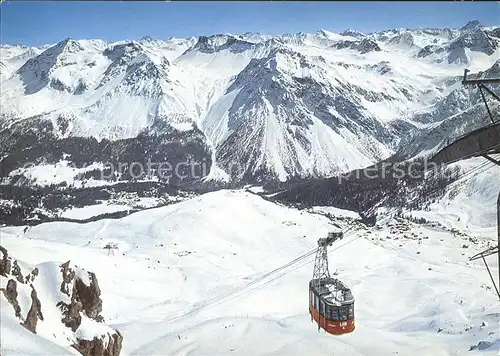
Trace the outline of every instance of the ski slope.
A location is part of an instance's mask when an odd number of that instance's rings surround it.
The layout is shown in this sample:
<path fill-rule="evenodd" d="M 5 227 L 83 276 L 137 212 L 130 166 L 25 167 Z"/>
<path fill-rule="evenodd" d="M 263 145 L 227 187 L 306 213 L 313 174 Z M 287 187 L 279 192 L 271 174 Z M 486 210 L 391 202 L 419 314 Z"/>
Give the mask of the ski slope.
<path fill-rule="evenodd" d="M 96 273 L 102 293 L 103 315 L 108 325 L 119 330 L 124 336 L 122 355 L 333 355 L 497 355 L 500 342 L 499 329 L 500 307 L 482 263 L 468 262 L 468 256 L 484 248 L 494 236 L 488 236 L 473 243 L 465 236 L 456 238 L 447 230 L 405 222 L 389 222 L 376 228 L 363 229 L 354 213 L 332 210 L 327 211 L 337 216 L 334 222 L 344 230 L 353 227 L 343 239 L 330 248 L 330 267 L 352 290 L 355 298 L 356 330 L 352 334 L 336 337 L 318 331 L 308 312 L 308 283 L 312 273 L 314 254 L 260 280 L 267 273 L 312 250 L 319 238 L 336 229 L 330 220 L 319 214 L 326 208 L 319 207 L 310 212 L 284 207 L 265 200 L 252 192 L 221 190 L 168 206 L 136 213 L 117 220 L 104 220 L 83 224 L 60 222 L 40 224 L 23 233 L 23 227 L 5 227 L 0 230 L 2 242 L 12 256 L 33 265 L 49 261 L 59 263 L 69 260 L 82 268 Z M 36 354 L 37 348 L 45 353 L 74 354 L 69 348 L 65 348 L 40 335 L 33 335 L 17 326 L 11 309 L 2 307 L 2 344 L 2 352 L 8 349 L 10 354 Z M 102 248 L 109 242 L 118 243 L 119 251 L 110 257 Z M 481 342 L 480 349 L 468 350 Z M 498 266 L 493 266 L 493 274 L 498 273 Z M 19 337 L 3 337 L 17 333 Z"/>

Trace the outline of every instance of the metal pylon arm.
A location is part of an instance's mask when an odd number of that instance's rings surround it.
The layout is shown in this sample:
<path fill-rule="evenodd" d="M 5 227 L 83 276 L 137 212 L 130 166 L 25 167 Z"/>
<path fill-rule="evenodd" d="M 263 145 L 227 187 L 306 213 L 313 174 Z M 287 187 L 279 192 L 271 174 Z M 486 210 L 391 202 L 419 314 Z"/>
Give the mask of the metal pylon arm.
<path fill-rule="evenodd" d="M 487 257 L 489 256 L 497 253 L 499 248 L 498 246 L 494 246 L 487 249 L 469 258 L 470 261 L 473 261 L 483 257 Z"/>
<path fill-rule="evenodd" d="M 328 255 L 327 250 L 328 246 L 332 245 L 335 241 L 343 238 L 343 232 L 330 232 L 327 238 L 320 238 L 318 241 L 318 248 L 316 254 L 313 273 L 313 283 L 317 284 L 323 279 L 327 278 L 331 278 L 328 265 Z"/>
<path fill-rule="evenodd" d="M 494 78 L 472 79 L 467 78 L 468 69 L 465 69 L 463 78 L 462 83 L 464 85 L 474 85 L 478 87 L 483 101 L 484 102 L 489 115 L 491 122 L 495 123 L 493 115 L 489 107 L 483 91 L 483 88 L 487 92 L 498 101 L 500 101 L 500 97 L 490 89 L 484 85 L 487 84 L 500 84 L 500 78 Z"/>
<path fill-rule="evenodd" d="M 496 247 L 490 248 L 471 257 L 471 260 L 482 258 L 487 269 L 494 286 L 499 298 L 500 298 L 500 290 L 499 292 L 500 284 L 500 191 L 497 200 L 497 234 L 498 244 Z M 500 96 L 498 95 L 484 84 L 489 84 L 500 85 L 500 78 L 467 79 L 467 73 L 471 70 L 465 69 L 462 84 L 464 85 L 472 85 L 478 87 L 482 98 L 486 106 L 489 115 L 492 122 L 495 123 L 492 112 L 489 107 L 484 94 L 483 89 L 494 98 L 498 101 L 500 101 Z M 499 273 L 498 280 L 498 286 L 497 286 L 486 261 L 485 257 L 496 253 L 498 256 Z M 487 155 L 483 155 L 483 157 L 500 166 L 500 161 L 497 160 Z"/>

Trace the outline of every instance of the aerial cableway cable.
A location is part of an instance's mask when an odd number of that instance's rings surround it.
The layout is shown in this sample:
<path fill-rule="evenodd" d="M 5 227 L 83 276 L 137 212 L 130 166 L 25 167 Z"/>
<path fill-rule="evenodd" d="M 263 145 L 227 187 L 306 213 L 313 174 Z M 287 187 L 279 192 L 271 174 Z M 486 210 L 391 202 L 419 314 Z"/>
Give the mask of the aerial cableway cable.
<path fill-rule="evenodd" d="M 426 191 L 417 192 L 418 195 L 406 202 L 406 204 L 412 204 L 416 200 L 420 198 L 422 193 L 425 193 L 428 197 L 446 188 L 458 183 L 465 178 L 472 176 L 474 174 L 480 174 L 484 172 L 494 166 L 493 162 L 489 161 L 485 161 L 478 164 L 466 171 L 457 175 L 456 179 L 450 182 L 445 182 L 437 185 Z M 365 211 L 364 214 L 371 212 L 373 209 L 373 207 Z M 425 169 L 424 174 L 431 171 L 431 168 L 430 168 L 426 170 Z M 500 144 L 499 144 L 493 147 L 500 147 Z"/>
<path fill-rule="evenodd" d="M 263 289 L 266 286 L 286 275 L 310 263 L 314 261 L 314 259 L 305 259 L 311 255 L 309 255 L 299 261 L 295 263 L 301 263 L 291 269 L 286 271 L 282 271 L 281 274 L 275 276 L 269 280 L 262 284 L 255 287 L 256 288 L 251 288 L 249 292 L 240 296 L 239 300 L 245 299 L 252 294 Z M 362 237 L 360 234 L 359 236 L 347 242 L 332 249 L 334 251 L 348 244 L 349 244 Z M 231 297 L 228 301 L 237 298 L 235 297 Z M 313 252 L 316 253 L 317 249 L 316 247 Z"/>
<path fill-rule="evenodd" d="M 462 179 L 467 178 L 473 175 L 474 174 L 479 174 L 484 172 L 494 166 L 494 164 L 490 161 L 486 161 L 474 166 L 469 170 L 459 175 L 458 175 L 457 179 L 451 182 L 446 183 L 441 186 L 436 187 L 431 190 L 431 192 L 433 192 L 443 188 L 451 186 L 461 181 Z"/>
<path fill-rule="evenodd" d="M 219 315 L 233 305 L 247 298 L 251 295 L 263 289 L 270 284 L 284 276 L 314 261 L 314 259 L 306 259 L 317 252 L 318 248 L 314 248 L 313 250 L 308 252 L 284 265 L 279 267 L 272 271 L 241 287 L 235 289 L 218 297 L 213 301 L 200 307 L 194 309 L 184 314 L 165 321 L 166 322 L 174 321 L 188 315 L 207 308 L 225 304 L 232 301 L 226 307 L 215 314 L 196 323 L 182 330 L 185 331 L 194 328 L 202 324 L 206 321 Z M 333 248 L 333 251 L 337 250 L 357 240 L 363 236 L 361 234 L 353 239 Z M 270 276 L 274 277 L 266 281 L 263 284 L 255 285 Z M 295 266 L 286 272 L 285 268 L 295 265 Z M 354 232 L 346 236 L 351 236 Z"/>
<path fill-rule="evenodd" d="M 477 150 L 465 155 L 458 160 L 456 161 L 449 162 L 446 164 L 450 164 L 454 163 L 468 159 L 484 155 L 485 154 L 486 154 L 492 150 L 498 148 L 500 148 L 500 142 L 499 144 L 493 145 L 493 146 L 482 149 Z"/>
<path fill-rule="evenodd" d="M 483 154 L 487 153 L 490 149 L 497 148 L 497 147 L 500 148 L 500 143 L 498 144 L 493 146 L 493 147 L 486 149 L 478 150 L 471 153 L 465 156 L 464 159 L 467 159 L 472 158 L 477 156 L 481 156 Z M 471 171 L 477 168 L 481 168 L 478 166 L 483 166 L 487 163 L 492 163 L 490 162 L 483 162 L 470 169 L 469 171 L 463 173 L 462 175 L 466 175 Z M 429 171 L 432 169 L 430 168 L 425 171 L 424 172 L 424 173 Z M 463 178 L 461 177 L 457 178 L 459 179 Z"/>
<path fill-rule="evenodd" d="M 458 175 L 456 179 L 450 182 L 446 182 L 438 185 L 423 193 L 429 196 L 434 194 L 444 189 L 444 188 L 448 188 L 460 182 L 465 178 L 470 177 L 475 174 L 479 174 L 483 173 L 495 165 L 490 161 L 485 161 L 474 166 L 470 169 L 465 172 Z M 412 203 L 421 196 L 417 196 L 408 202 L 408 205 Z M 500 144 L 496 146 L 500 146 Z"/>
<path fill-rule="evenodd" d="M 164 321 L 167 322 L 171 322 L 200 311 L 207 308 L 223 304 L 235 299 L 239 296 L 242 300 L 250 295 L 247 291 L 255 290 L 252 294 L 278 279 L 310 262 L 309 260 L 305 261 L 305 259 L 317 253 L 317 248 L 315 248 L 283 265 L 274 269 L 244 285 L 222 294 L 205 302 L 203 305 L 191 309 L 186 312 Z M 334 250 L 342 247 L 358 239 L 361 236 L 359 236 L 335 248 Z M 288 271 L 283 271 L 289 267 L 296 265 L 301 262 L 303 263 Z M 259 286 L 259 283 L 264 281 L 267 278 L 272 276 L 274 277 L 263 284 Z M 351 234 L 344 236 L 347 237 L 354 233 L 353 231 Z"/>
<path fill-rule="evenodd" d="M 220 296 L 208 304 L 198 309 L 202 309 L 210 306 L 214 306 L 227 303 L 233 301 L 231 305 L 249 297 L 251 295 L 261 290 L 268 285 L 287 274 L 313 261 L 305 260 L 310 256 L 316 253 L 317 248 L 315 248 L 300 256 L 286 264 L 275 269 L 256 279 L 244 286 L 238 288 L 230 292 Z M 446 184 L 431 189 L 428 193 L 432 194 L 434 192 L 444 188 L 455 184 L 461 180 L 474 174 L 481 173 L 489 169 L 493 162 L 482 162 L 462 174 L 455 181 L 444 183 Z M 361 235 L 333 249 L 336 250 L 356 240 L 361 237 Z M 270 276 L 274 276 L 260 285 L 258 284 Z M 287 271 L 285 269 L 292 266 L 295 266 L 293 268 Z M 354 223 L 349 229 L 345 231 L 351 230 L 354 227 Z"/>
<path fill-rule="evenodd" d="M 276 280 L 293 271 L 313 261 L 311 260 L 305 260 L 316 253 L 317 249 L 316 247 L 283 265 L 272 270 L 246 284 L 208 300 L 202 305 L 191 309 L 182 314 L 165 321 L 171 322 L 210 307 L 224 304 L 230 301 L 239 301 L 245 299 L 250 295 L 262 289 Z M 426 193 L 431 194 L 445 187 L 455 184 L 462 179 L 467 177 L 475 173 L 482 173 L 486 167 L 489 170 L 491 162 L 484 162 L 461 174 L 454 182 L 448 182 L 443 185 L 434 188 Z M 340 248 L 358 239 L 360 235 L 354 239 L 335 248 L 333 250 Z M 351 230 L 355 227 L 355 222 L 345 231 L 347 232 Z M 287 272 L 286 269 L 290 266 L 295 266 Z M 271 276 L 271 279 L 264 281 Z M 263 285 L 259 283 L 264 282 Z"/>
<path fill-rule="evenodd" d="M 172 318 L 166 321 L 173 321 L 188 315 L 195 313 L 208 307 L 218 305 L 224 299 L 232 295 L 237 294 L 250 288 L 254 285 L 277 273 L 294 264 L 299 262 L 312 255 L 316 253 L 316 249 L 313 249 L 289 262 L 261 276 L 242 286 L 236 288 L 226 293 L 220 295 L 208 300 L 202 305 L 194 308 L 178 316 Z"/>

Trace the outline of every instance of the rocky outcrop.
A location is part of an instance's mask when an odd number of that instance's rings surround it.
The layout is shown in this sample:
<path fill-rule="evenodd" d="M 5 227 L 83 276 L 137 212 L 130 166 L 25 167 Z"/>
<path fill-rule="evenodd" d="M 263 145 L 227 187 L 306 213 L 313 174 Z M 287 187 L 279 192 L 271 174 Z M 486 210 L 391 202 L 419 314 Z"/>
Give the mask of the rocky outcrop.
<path fill-rule="evenodd" d="M 480 28 L 484 27 L 483 26 L 478 20 L 472 20 L 467 23 L 467 24 L 460 28 L 461 33 L 462 32 L 465 32 L 473 30 Z"/>
<path fill-rule="evenodd" d="M 382 50 L 376 42 L 368 38 L 364 38 L 360 41 L 351 41 L 347 40 L 339 42 L 332 46 L 337 49 L 344 49 L 346 48 L 359 51 L 361 54 L 365 54 L 369 52 L 378 51 Z"/>
<path fill-rule="evenodd" d="M 26 283 L 33 282 L 34 282 L 35 278 L 38 276 L 39 270 L 37 267 L 35 267 L 32 272 L 26 275 Z"/>
<path fill-rule="evenodd" d="M 102 321 L 100 314 L 102 310 L 102 301 L 100 297 L 101 292 L 95 274 L 91 272 L 88 272 L 90 280 L 90 285 L 87 286 L 82 280 L 78 279 L 75 280 L 74 293 L 76 292 L 77 301 L 81 301 L 83 309 L 88 317 L 97 321 Z"/>
<path fill-rule="evenodd" d="M 14 279 L 10 279 L 7 284 L 6 288 L 1 290 L 9 303 L 13 306 L 15 313 L 16 317 L 20 318 L 21 316 L 21 309 L 17 300 L 18 293 L 17 290 L 17 284 L 15 280 Z"/>
<path fill-rule="evenodd" d="M 71 268 L 70 270 L 69 265 L 70 261 L 66 261 L 68 262 L 64 263 L 59 267 L 61 267 L 62 283 L 61 281 L 60 291 L 68 296 L 71 296 L 69 286 L 70 288 L 70 283 L 72 282 L 75 275 L 75 273 Z"/>
<path fill-rule="evenodd" d="M 362 54 L 368 53 L 374 51 L 381 51 L 380 47 L 379 46 L 375 41 L 368 39 L 364 38 L 366 39 L 362 39 L 356 49 Z"/>
<path fill-rule="evenodd" d="M 414 45 L 414 39 L 413 35 L 409 32 L 405 32 L 401 34 L 394 37 L 388 41 L 389 44 L 396 45 L 401 45 L 410 46 L 410 47 Z"/>
<path fill-rule="evenodd" d="M 18 296 L 17 283 L 24 285 L 31 281 L 32 282 L 39 273 L 38 267 L 36 268 L 24 278 L 20 267 L 16 259 L 12 264 L 12 270 L 10 267 L 10 259 L 7 251 L 4 247 L 0 246 L 0 250 L 3 254 L 3 258 L 0 262 L 1 273 L 0 274 L 6 277 L 12 276 L 16 279 L 9 279 L 6 288 L 1 290 L 9 303 L 13 305 L 16 317 L 22 319 L 21 309 L 17 299 Z M 43 321 L 42 307 L 36 291 L 32 284 L 30 282 L 31 291 L 31 306 L 25 318 L 21 323 L 25 328 L 34 333 L 36 333 L 36 327 L 39 319 Z"/>
<path fill-rule="evenodd" d="M 16 260 L 13 263 L 12 271 L 11 274 L 16 277 L 17 281 L 21 283 L 25 283 L 24 280 L 21 270 Z"/>
<path fill-rule="evenodd" d="M 50 268 L 55 268 L 56 275 L 59 266 L 61 284 L 53 286 L 55 293 L 50 293 L 56 299 L 43 299 L 43 306 L 46 312 L 53 308 L 57 308 L 61 313 L 61 322 L 74 333 L 72 337 L 65 334 L 70 346 L 79 351 L 84 356 L 118 356 L 121 350 L 123 337 L 119 331 L 102 324 L 104 320 L 101 314 L 103 306 L 100 296 L 101 291 L 95 274 L 70 265 L 70 260 L 58 266 L 51 263 L 41 265 L 42 269 L 48 268 L 50 276 L 54 271 Z M 14 260 L 11 267 L 8 251 L 0 245 L 0 274 L 8 280 L 4 288 L 0 289 L 6 299 L 14 308 L 15 317 L 20 319 L 20 324 L 36 335 L 39 321 L 44 321 L 42 310 L 42 303 L 39 298 L 34 281 L 39 278 L 40 270 L 36 267 L 24 277 L 21 270 L 21 264 Z M 21 310 L 18 300 L 27 298 L 29 295 L 31 299 L 31 304 L 27 313 Z"/>
<path fill-rule="evenodd" d="M 496 41 L 492 38 L 484 31 L 480 29 L 476 29 L 465 33 L 452 42 L 448 47 L 450 54 L 448 58 L 448 63 L 455 63 L 459 61 L 464 63 L 468 63 L 468 60 L 465 54 L 465 49 L 469 49 L 471 51 L 481 52 L 489 56 L 493 54 L 498 47 L 498 41 Z"/>
<path fill-rule="evenodd" d="M 80 312 L 84 312 L 87 317 L 99 322 L 104 321 L 100 314 L 102 311 L 102 301 L 100 298 L 101 291 L 99 287 L 96 275 L 91 272 L 87 272 L 90 283 L 88 285 L 80 278 L 75 276 L 75 271 L 69 267 L 70 261 L 60 265 L 63 278 L 60 288 L 61 292 L 72 298 L 69 304 L 61 301 L 57 306 L 63 311 L 63 323 L 74 331 L 78 328 L 81 322 Z"/>
<path fill-rule="evenodd" d="M 43 321 L 43 315 L 41 309 L 41 304 L 38 298 L 36 290 L 31 285 L 32 289 L 31 296 L 32 303 L 30 309 L 27 314 L 26 319 L 22 325 L 32 332 L 36 334 L 36 327 L 39 319 Z"/>
<path fill-rule="evenodd" d="M 77 330 L 81 323 L 82 318 L 80 313 L 83 309 L 82 304 L 77 301 L 73 301 L 69 304 L 66 304 L 60 301 L 57 305 L 61 310 L 63 315 L 62 322 L 74 332 Z"/>
<path fill-rule="evenodd" d="M 122 346 L 123 337 L 119 331 L 115 330 L 112 335 L 106 335 L 99 338 L 96 337 L 92 340 L 78 340 L 77 344 L 73 345 L 74 348 L 79 351 L 82 355 L 87 356 L 119 356 Z"/>
<path fill-rule="evenodd" d="M 60 266 L 61 273 L 63 278 L 60 288 L 61 292 L 71 297 L 70 303 L 66 303 L 62 301 L 57 304 L 61 311 L 63 316 L 61 321 L 75 333 L 81 327 L 83 315 L 97 322 L 103 322 L 104 320 L 100 314 L 102 311 L 102 301 L 100 297 L 101 292 L 96 275 L 92 272 L 82 272 L 87 274 L 86 278 L 79 274 L 75 273 L 75 270 L 70 267 L 70 260 Z M 110 329 L 110 332 L 99 336 L 89 340 L 77 337 L 77 343 L 72 346 L 85 356 L 118 356 L 121 350 L 123 337 L 117 330 Z"/>
<path fill-rule="evenodd" d="M 417 53 L 417 57 L 420 58 L 424 58 L 432 54 L 438 54 L 444 51 L 444 48 L 438 45 L 428 45 L 424 47 Z"/>
<path fill-rule="evenodd" d="M 2 254 L 2 258 L 0 261 L 0 275 L 7 276 L 9 273 L 10 275 L 11 266 L 11 262 L 6 249 L 2 246 L 0 246 L 0 251 Z"/>
<path fill-rule="evenodd" d="M 359 38 L 363 37 L 366 35 L 361 32 L 352 29 L 348 29 L 341 33 L 342 36 L 349 36 Z"/>

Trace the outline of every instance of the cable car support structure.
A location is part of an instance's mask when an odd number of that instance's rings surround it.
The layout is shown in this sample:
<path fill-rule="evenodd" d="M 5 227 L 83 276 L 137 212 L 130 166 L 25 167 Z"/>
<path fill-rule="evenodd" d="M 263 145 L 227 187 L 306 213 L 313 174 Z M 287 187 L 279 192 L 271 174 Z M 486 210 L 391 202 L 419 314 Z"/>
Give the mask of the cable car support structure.
<path fill-rule="evenodd" d="M 500 102 L 500 96 L 485 85 L 489 84 L 500 85 L 500 78 L 484 78 L 472 79 L 466 78 L 469 70 L 465 69 L 462 84 L 465 86 L 474 86 L 478 88 L 482 99 L 486 107 L 491 124 L 485 126 L 469 133 L 459 138 L 438 152 L 431 160 L 438 164 L 448 164 L 472 157 L 482 157 L 500 167 L 500 160 L 491 155 L 500 153 L 500 119 L 495 120 L 495 117 L 486 99 L 485 92 L 490 95 L 496 100 Z M 500 191 L 497 200 L 497 246 L 489 248 L 471 257 L 471 261 L 481 258 L 485 265 L 499 299 L 500 299 Z M 493 254 L 497 254 L 499 272 L 497 285 L 485 258 Z"/>

